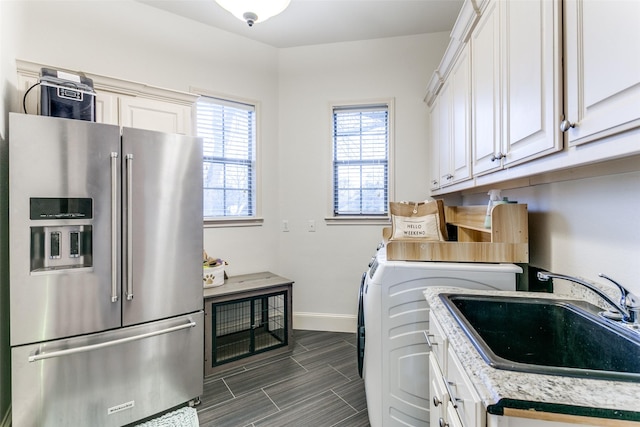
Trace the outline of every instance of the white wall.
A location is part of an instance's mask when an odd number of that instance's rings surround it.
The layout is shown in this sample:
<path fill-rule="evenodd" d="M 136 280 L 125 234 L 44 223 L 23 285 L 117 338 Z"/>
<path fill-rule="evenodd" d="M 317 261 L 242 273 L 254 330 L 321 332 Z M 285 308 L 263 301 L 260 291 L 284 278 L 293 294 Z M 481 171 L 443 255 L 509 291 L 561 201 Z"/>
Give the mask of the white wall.
<path fill-rule="evenodd" d="M 604 284 L 606 280 L 599 278 L 598 273 L 604 273 L 618 281 L 636 294 L 640 295 L 640 189 L 640 172 L 629 172 L 539 185 L 506 191 L 501 194 L 522 203 L 527 203 L 529 212 L 530 264 L 560 273 L 575 275 Z M 488 198 L 485 193 L 465 197 L 464 204 L 485 204 Z"/>
<path fill-rule="evenodd" d="M 427 196 L 425 183 L 429 180 L 426 168 L 427 108 L 423 100 L 428 80 L 440 60 L 448 42 L 448 33 L 292 48 L 280 50 L 279 97 L 280 106 L 279 179 L 280 222 L 288 219 L 290 232 L 280 232 L 279 271 L 296 281 L 294 288 L 294 327 L 354 331 L 358 288 L 361 276 L 381 239 L 382 226 L 350 225 L 327 225 L 324 220 L 331 211 L 331 118 L 330 103 L 336 101 L 357 102 L 388 98 L 395 98 L 395 200 L 424 200 Z M 316 232 L 307 232 L 308 220 L 316 221 Z"/>

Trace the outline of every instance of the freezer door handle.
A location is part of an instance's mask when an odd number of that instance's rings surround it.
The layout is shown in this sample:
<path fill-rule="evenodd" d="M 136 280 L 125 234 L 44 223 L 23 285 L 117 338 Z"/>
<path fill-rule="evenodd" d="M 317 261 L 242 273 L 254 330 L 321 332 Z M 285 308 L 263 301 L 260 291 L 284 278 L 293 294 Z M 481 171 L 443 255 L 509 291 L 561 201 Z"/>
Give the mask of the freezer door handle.
<path fill-rule="evenodd" d="M 117 251 L 118 241 L 117 223 L 118 219 L 117 192 L 118 183 L 117 179 L 118 175 L 117 166 L 117 162 L 118 152 L 111 152 L 111 234 L 112 232 L 111 241 L 111 299 L 112 303 L 118 302 L 118 291 L 117 287 L 118 283 L 117 269 L 118 255 Z"/>
<path fill-rule="evenodd" d="M 133 277 L 132 273 L 133 263 L 133 244 L 132 239 L 133 203 L 132 191 L 133 187 L 132 179 L 133 177 L 133 154 L 130 153 L 126 155 L 127 187 L 127 225 L 126 230 L 127 250 L 126 279 L 127 277 L 126 292 L 126 300 L 133 300 Z"/>
<path fill-rule="evenodd" d="M 188 323 L 160 330 L 124 338 L 108 341 L 101 343 L 83 346 L 62 350 L 43 353 L 38 350 L 27 358 L 29 362 L 35 362 L 41 360 L 64 356 L 91 351 L 144 339 L 197 326 L 195 321 L 189 321 Z"/>

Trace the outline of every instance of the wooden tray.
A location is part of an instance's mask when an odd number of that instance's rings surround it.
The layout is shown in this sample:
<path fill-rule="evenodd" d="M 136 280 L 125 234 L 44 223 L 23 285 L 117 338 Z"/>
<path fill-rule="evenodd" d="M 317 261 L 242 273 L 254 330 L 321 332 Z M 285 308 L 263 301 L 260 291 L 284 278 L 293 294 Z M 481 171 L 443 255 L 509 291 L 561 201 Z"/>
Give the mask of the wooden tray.
<path fill-rule="evenodd" d="M 457 227 L 458 240 L 454 242 L 428 241 L 418 239 L 412 240 L 389 240 L 390 228 L 383 230 L 383 236 L 386 242 L 388 260 L 424 261 L 491 262 L 529 263 L 528 212 L 526 204 L 500 204 L 493 207 L 491 214 L 491 228 L 485 228 L 484 223 L 486 212 L 486 206 L 445 206 L 445 218 L 448 224 Z"/>

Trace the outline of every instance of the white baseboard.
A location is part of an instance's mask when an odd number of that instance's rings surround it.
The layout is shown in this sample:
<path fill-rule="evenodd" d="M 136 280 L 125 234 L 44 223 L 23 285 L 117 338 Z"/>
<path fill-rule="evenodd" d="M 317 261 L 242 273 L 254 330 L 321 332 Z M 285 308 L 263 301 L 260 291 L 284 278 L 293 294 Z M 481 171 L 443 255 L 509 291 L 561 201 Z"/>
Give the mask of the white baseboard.
<path fill-rule="evenodd" d="M 11 405 L 10 405 L 7 410 L 7 411 L 4 415 L 1 422 L 0 423 L 0 427 L 11 427 L 12 419 Z"/>
<path fill-rule="evenodd" d="M 353 315 L 346 315 L 322 313 L 294 312 L 293 315 L 293 328 L 296 329 L 321 331 L 340 332 L 355 333 L 357 326 L 357 317 Z"/>

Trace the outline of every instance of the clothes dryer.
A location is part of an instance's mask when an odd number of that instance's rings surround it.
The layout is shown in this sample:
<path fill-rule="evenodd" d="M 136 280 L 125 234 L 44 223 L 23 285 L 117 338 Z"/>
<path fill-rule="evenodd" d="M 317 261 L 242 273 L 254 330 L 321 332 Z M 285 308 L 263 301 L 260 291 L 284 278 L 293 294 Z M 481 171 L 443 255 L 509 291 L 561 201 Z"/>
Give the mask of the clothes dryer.
<path fill-rule="evenodd" d="M 512 264 L 434 262 L 392 261 L 386 260 L 386 247 L 380 246 L 361 282 L 358 319 L 358 357 L 365 388 L 370 425 L 376 427 L 408 426 L 427 427 L 429 423 L 429 391 L 428 364 L 429 352 L 424 333 L 429 329 L 428 308 L 423 292 L 428 286 L 452 286 L 470 289 L 499 290 L 516 290 L 516 274 L 522 273 L 521 267 Z"/>

